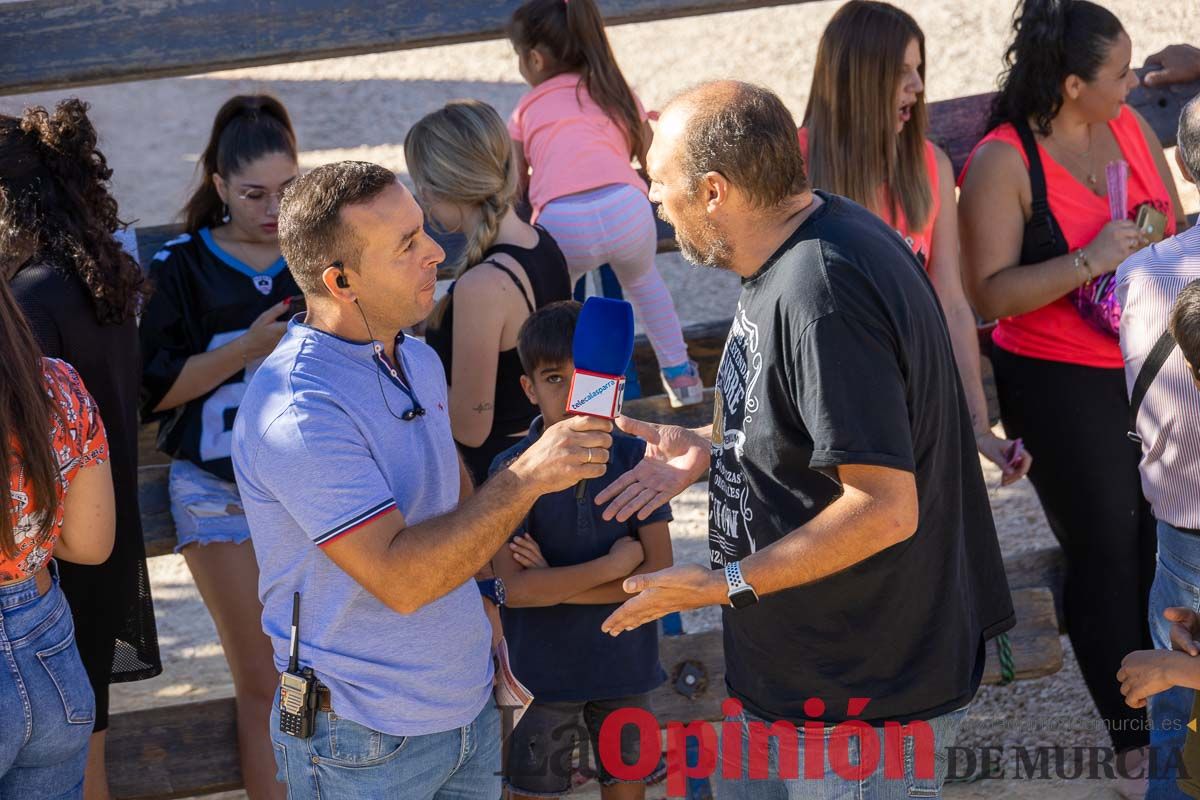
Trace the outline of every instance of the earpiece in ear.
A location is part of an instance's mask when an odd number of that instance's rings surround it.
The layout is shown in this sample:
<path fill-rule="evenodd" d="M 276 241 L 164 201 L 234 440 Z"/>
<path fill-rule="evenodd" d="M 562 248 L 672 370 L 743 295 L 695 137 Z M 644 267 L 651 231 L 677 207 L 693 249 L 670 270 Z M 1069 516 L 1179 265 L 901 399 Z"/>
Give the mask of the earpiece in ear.
<path fill-rule="evenodd" d="M 339 274 L 336 280 L 336 284 L 338 288 L 345 289 L 349 288 L 347 279 L 344 274 Z"/>

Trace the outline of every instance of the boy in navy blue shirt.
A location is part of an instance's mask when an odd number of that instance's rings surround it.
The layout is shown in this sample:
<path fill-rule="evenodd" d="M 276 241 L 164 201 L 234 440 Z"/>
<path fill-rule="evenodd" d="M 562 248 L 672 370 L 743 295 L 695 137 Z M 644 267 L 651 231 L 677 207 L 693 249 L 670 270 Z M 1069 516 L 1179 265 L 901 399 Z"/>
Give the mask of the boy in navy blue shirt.
<path fill-rule="evenodd" d="M 593 497 L 644 457 L 645 442 L 614 429 L 607 474 L 587 483 L 584 496 L 578 499 L 574 488 L 540 497 L 512 540 L 493 558 L 494 571 L 504 584 L 503 624 L 514 674 L 536 698 L 513 731 L 504 770 L 513 799 L 557 796 L 571 791 L 570 766 L 581 715 L 596 759 L 603 800 L 643 800 L 645 782 L 621 783 L 599 763 L 599 732 L 607 714 L 624 707 L 648 708 L 648 693 L 666 679 L 658 658 L 657 625 L 646 625 L 613 638 L 601 631 L 601 623 L 628 597 L 621 584 L 628 575 L 661 570 L 673 564 L 669 530 L 670 508 L 665 505 L 646 520 L 603 521 Z M 572 342 L 580 305 L 572 300 L 547 305 L 527 318 L 518 335 L 518 353 L 526 374 L 520 380 L 530 400 L 542 409 L 525 439 L 495 458 L 492 473 L 532 444 L 546 427 L 563 419 L 573 369 Z M 624 726 L 621 744 L 622 759 L 627 765 L 639 762 L 639 739 L 636 726 Z"/>

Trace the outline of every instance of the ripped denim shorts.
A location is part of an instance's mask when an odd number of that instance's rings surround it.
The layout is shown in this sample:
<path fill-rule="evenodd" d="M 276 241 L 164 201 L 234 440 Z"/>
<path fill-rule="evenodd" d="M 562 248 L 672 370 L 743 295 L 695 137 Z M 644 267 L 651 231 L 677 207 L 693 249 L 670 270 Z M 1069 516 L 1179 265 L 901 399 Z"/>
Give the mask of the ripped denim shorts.
<path fill-rule="evenodd" d="M 169 474 L 169 489 L 172 515 L 177 535 L 176 554 L 190 544 L 208 544 L 216 542 L 242 543 L 249 540 L 250 536 L 247 523 L 236 484 L 223 480 L 189 461 L 173 460 Z"/>

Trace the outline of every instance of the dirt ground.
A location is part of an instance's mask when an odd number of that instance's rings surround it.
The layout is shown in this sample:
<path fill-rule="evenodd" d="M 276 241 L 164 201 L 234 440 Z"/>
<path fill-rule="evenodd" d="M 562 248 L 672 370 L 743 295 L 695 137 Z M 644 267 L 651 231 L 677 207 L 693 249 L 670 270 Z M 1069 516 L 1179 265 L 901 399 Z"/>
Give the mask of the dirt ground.
<path fill-rule="evenodd" d="M 0 97 L 0 113 L 14 113 L 27 104 L 51 104 L 63 96 L 79 95 L 91 103 L 124 217 L 144 225 L 170 222 L 184 200 L 217 107 L 233 93 L 269 91 L 284 100 L 296 124 L 304 168 L 346 158 L 373 160 L 403 172 L 402 137 L 419 116 L 454 98 L 473 97 L 487 100 L 506 116 L 524 91 L 509 44 L 496 41 L 232 71 L 25 96 Z M 651 109 L 685 86 L 708 78 L 735 77 L 763 84 L 779 93 L 797 117 L 802 115 L 818 36 L 839 2 L 813 3 L 612 28 L 612 42 L 627 78 Z M 160 678 L 113 688 L 113 712 L 231 694 L 229 675 L 213 627 L 180 556 L 153 559 L 151 573 L 165 669 Z M 974 704 L 961 736 L 965 746 L 1036 744 L 1101 747 L 1108 742 L 1064 637 L 1066 664 L 1057 675 L 1004 688 L 984 687 Z M 914 15 L 926 33 L 928 97 L 935 100 L 993 90 L 1012 10 L 1012 0 L 917 0 L 897 3 Z M 1200 41 L 1200 5 L 1193 0 L 1161 0 L 1154 4 L 1112 0 L 1105 4 L 1120 16 L 1133 40 L 1135 64 L 1172 41 Z M 730 276 L 696 269 L 667 254 L 659 262 L 685 323 L 728 317 L 736 303 L 737 283 Z M 1075 800 L 1118 797 L 1107 782 L 990 780 L 948 786 L 944 796 L 958 800 Z M 992 491 L 992 500 L 1005 554 L 1048 545 L 1052 540 L 1030 485 Z M 677 501 L 673 533 L 678 561 L 706 562 L 706 505 L 702 487 L 694 487 Z M 685 629 L 695 631 L 718 624 L 714 612 L 686 614 Z M 1190 212 L 1198 208 L 1194 190 L 1181 189 Z M 989 486 L 997 486 L 998 474 L 988 469 Z"/>

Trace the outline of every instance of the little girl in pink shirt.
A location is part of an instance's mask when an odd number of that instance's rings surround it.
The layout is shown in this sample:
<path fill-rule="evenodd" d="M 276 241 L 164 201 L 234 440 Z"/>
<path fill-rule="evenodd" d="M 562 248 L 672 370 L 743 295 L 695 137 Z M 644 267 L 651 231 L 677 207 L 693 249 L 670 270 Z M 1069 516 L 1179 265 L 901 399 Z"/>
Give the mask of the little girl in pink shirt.
<path fill-rule="evenodd" d="M 627 84 L 616 63 L 594 0 L 530 0 L 514 11 L 510 35 L 518 56 L 521 75 L 533 88 L 520 101 L 508 122 L 521 178 L 527 179 L 534 220 L 546 229 L 562 249 L 573 280 L 605 263 L 611 264 L 654 349 L 671 404 L 677 407 L 701 402 L 703 388 L 694 362 L 689 360 L 674 302 L 656 267 L 657 233 L 646 185 L 630 163 L 634 156 L 644 165 L 652 134 L 644 108 Z"/>

